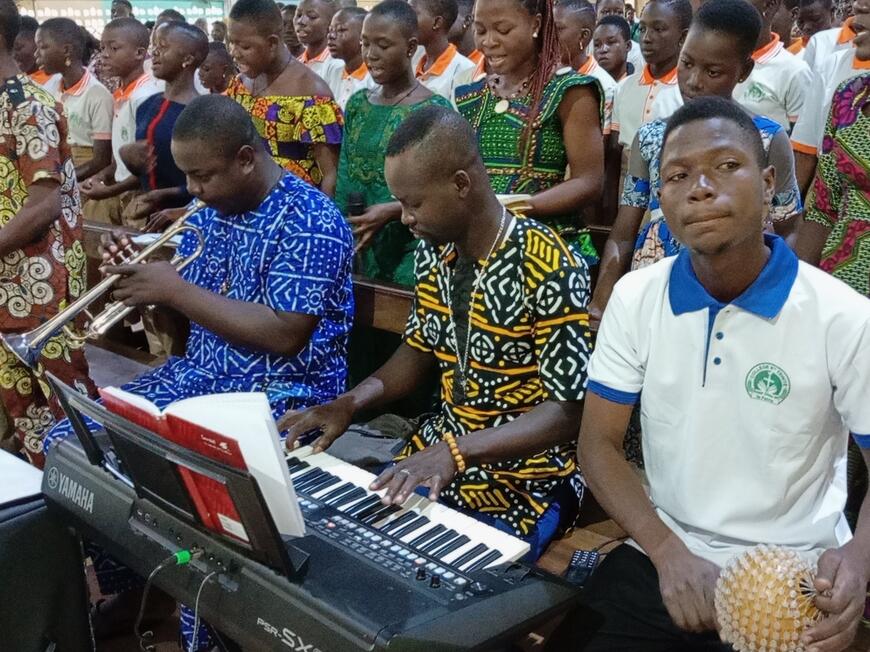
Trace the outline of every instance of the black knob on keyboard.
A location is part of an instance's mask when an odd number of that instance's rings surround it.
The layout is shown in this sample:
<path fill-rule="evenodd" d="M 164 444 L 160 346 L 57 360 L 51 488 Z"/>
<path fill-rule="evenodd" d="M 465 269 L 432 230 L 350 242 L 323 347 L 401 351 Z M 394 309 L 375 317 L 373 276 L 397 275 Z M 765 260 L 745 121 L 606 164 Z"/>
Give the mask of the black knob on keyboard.
<path fill-rule="evenodd" d="M 488 587 L 480 582 L 473 582 L 469 587 L 472 592 L 476 594 L 481 594 L 487 591 Z"/>
<path fill-rule="evenodd" d="M 416 574 L 416 580 L 421 581 L 425 580 L 427 578 L 427 574 L 426 569 L 421 567 L 417 569 Z"/>
<path fill-rule="evenodd" d="M 441 580 L 439 575 L 432 575 L 430 583 L 430 587 L 435 589 L 440 588 L 441 584 Z"/>

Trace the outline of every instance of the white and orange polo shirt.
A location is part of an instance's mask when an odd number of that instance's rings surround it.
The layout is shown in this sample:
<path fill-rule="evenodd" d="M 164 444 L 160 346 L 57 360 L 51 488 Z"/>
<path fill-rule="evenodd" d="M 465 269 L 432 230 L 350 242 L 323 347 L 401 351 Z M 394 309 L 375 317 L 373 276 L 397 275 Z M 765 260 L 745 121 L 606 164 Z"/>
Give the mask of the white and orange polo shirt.
<path fill-rule="evenodd" d="M 602 121 L 602 130 L 604 135 L 610 134 L 611 128 L 612 116 L 614 97 L 617 87 L 617 83 L 607 71 L 602 68 L 592 56 L 588 56 L 586 62 L 577 71 L 579 74 L 591 76 L 599 81 L 604 95 L 604 113 Z"/>
<path fill-rule="evenodd" d="M 613 102 L 611 130 L 619 132 L 619 143 L 624 147 L 630 147 L 637 131 L 642 125 L 657 119 L 664 119 L 668 117 L 682 105 L 682 99 L 677 83 L 677 67 L 656 80 L 652 75 L 647 64 L 642 68 L 618 83 Z"/>
<path fill-rule="evenodd" d="M 114 105 L 112 128 L 112 150 L 116 165 L 115 179 L 119 183 L 132 175 L 124 164 L 119 154 L 121 146 L 135 142 L 136 132 L 136 113 L 140 105 L 149 97 L 164 90 L 164 82 L 156 79 L 148 73 L 144 73 L 125 87 L 121 87 L 113 93 Z"/>
<path fill-rule="evenodd" d="M 456 87 L 470 82 L 472 74 L 476 67 L 474 63 L 459 53 L 455 45 L 451 44 L 434 62 L 428 62 L 428 56 L 424 55 L 417 64 L 415 73 L 418 80 L 433 93 L 441 95 L 452 102 Z"/>
<path fill-rule="evenodd" d="M 812 69 L 822 64 L 829 55 L 840 50 L 850 49 L 856 34 L 852 27 L 853 18 L 849 17 L 840 27 L 833 28 L 819 32 L 811 37 L 804 51 L 803 61 Z"/>
<path fill-rule="evenodd" d="M 742 106 L 751 112 L 772 119 L 789 132 L 792 123 L 796 122 L 801 112 L 811 81 L 811 74 L 808 65 L 785 49 L 778 35 L 774 33 L 771 42 L 753 52 L 754 68 L 748 78 L 734 89 L 733 96 Z"/>
<path fill-rule="evenodd" d="M 307 49 L 299 56 L 299 60 L 322 78 L 326 82 L 335 97 L 340 78 L 344 70 L 344 62 L 331 56 L 328 48 L 324 48 L 322 52 L 315 57 L 309 57 Z"/>
<path fill-rule="evenodd" d="M 806 102 L 792 133 L 792 146 L 795 151 L 811 156 L 817 156 L 823 138 L 834 93 L 843 82 L 857 75 L 870 71 L 870 60 L 862 61 L 856 58 L 854 49 L 836 51 L 817 67 L 814 73 L 810 91 Z"/>
<path fill-rule="evenodd" d="M 92 148 L 95 140 L 112 140 L 113 96 L 88 69 L 84 69 L 84 73 L 80 80 L 71 87 L 63 89 L 62 75 L 58 74 L 51 76 L 44 86 L 63 106 L 68 125 L 68 144 L 76 146 Z"/>
<path fill-rule="evenodd" d="M 342 68 L 341 74 L 340 78 L 335 81 L 336 87 L 332 89 L 335 100 L 343 111 L 348 100 L 353 94 L 362 89 L 369 89 L 376 86 L 364 62 L 355 70 L 349 73 L 346 68 Z"/>

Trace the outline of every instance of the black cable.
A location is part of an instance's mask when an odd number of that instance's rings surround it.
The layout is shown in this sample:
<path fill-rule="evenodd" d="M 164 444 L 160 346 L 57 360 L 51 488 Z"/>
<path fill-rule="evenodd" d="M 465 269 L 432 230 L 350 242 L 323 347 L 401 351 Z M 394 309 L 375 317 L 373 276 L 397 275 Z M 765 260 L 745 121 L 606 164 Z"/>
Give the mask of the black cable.
<path fill-rule="evenodd" d="M 147 600 L 153 580 L 160 572 L 171 566 L 184 565 L 189 563 L 192 557 L 191 551 L 186 550 L 182 550 L 169 556 L 159 563 L 151 572 L 146 580 L 136 620 L 134 626 L 134 632 L 138 639 L 141 652 L 153 652 L 156 648 L 154 643 L 150 642 L 154 635 L 154 632 L 150 630 L 142 632 L 140 630 L 145 611 Z"/>

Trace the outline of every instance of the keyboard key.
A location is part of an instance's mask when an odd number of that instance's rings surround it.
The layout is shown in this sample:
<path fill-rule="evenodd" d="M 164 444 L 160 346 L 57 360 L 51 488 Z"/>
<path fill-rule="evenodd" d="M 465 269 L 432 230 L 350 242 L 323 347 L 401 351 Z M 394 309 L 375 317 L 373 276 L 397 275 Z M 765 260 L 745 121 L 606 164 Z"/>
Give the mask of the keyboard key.
<path fill-rule="evenodd" d="M 501 552 L 494 550 L 488 554 L 480 558 L 469 566 L 464 568 L 462 572 L 471 573 L 480 570 L 488 566 L 488 565 L 501 557 Z"/>
<path fill-rule="evenodd" d="M 302 493 L 310 496 L 315 493 L 327 488 L 335 486 L 340 483 L 340 479 L 329 475 L 327 475 L 306 484 L 298 489 Z"/>
<path fill-rule="evenodd" d="M 428 554 L 447 543 L 459 537 L 458 533 L 453 530 L 448 530 L 427 543 L 423 546 L 420 547 L 420 550 Z"/>
<path fill-rule="evenodd" d="M 391 532 L 391 535 L 396 539 L 402 539 L 409 534 L 430 523 L 430 520 L 424 516 L 417 516 L 414 520 L 396 531 Z"/>
<path fill-rule="evenodd" d="M 317 468 L 313 468 L 306 471 L 303 470 L 296 474 L 292 474 L 291 478 L 294 484 L 295 485 L 320 476 L 325 473 L 325 472 Z"/>
<path fill-rule="evenodd" d="M 374 526 L 375 523 L 382 521 L 390 515 L 401 510 L 400 506 L 393 505 L 388 506 L 381 506 L 380 509 L 373 513 L 360 519 L 363 523 Z"/>
<path fill-rule="evenodd" d="M 443 561 L 444 557 L 457 550 L 469 542 L 470 540 L 468 536 L 462 535 L 443 546 L 432 551 L 431 555 Z"/>
<path fill-rule="evenodd" d="M 357 514 L 371 506 L 379 504 L 380 500 L 380 497 L 376 495 L 370 495 L 366 498 L 341 510 L 347 514 L 355 518 Z"/>
<path fill-rule="evenodd" d="M 489 549 L 483 544 L 478 544 L 453 561 L 448 562 L 450 565 L 461 569 L 461 567 L 486 553 Z"/>
<path fill-rule="evenodd" d="M 412 511 L 408 511 L 389 522 L 378 528 L 383 534 L 389 534 L 394 530 L 408 523 L 417 518 L 417 514 Z"/>
<path fill-rule="evenodd" d="M 344 505 L 352 503 L 367 495 L 364 489 L 358 487 L 353 490 L 329 501 L 326 501 L 327 504 L 337 509 Z"/>
<path fill-rule="evenodd" d="M 356 486 L 349 482 L 343 484 L 335 489 L 331 489 L 327 494 L 320 495 L 318 499 L 325 502 L 338 497 L 354 489 Z"/>
<path fill-rule="evenodd" d="M 418 548 L 447 529 L 443 524 L 437 524 L 420 535 L 408 542 L 412 546 Z"/>

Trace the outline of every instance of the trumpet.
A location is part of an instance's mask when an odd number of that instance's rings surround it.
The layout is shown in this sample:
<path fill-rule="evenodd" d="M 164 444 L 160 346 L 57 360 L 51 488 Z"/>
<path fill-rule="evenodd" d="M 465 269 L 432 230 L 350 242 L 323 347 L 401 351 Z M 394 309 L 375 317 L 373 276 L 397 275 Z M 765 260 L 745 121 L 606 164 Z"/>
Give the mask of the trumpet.
<path fill-rule="evenodd" d="M 134 310 L 136 306 L 127 306 L 118 301 L 108 303 L 101 312 L 94 316 L 88 310 L 90 305 L 108 293 L 123 275 L 113 274 L 107 276 L 60 312 L 36 328 L 26 333 L 0 335 L 3 342 L 21 362 L 31 368 L 35 367 L 42 350 L 50 339 L 62 331 L 70 340 L 79 344 L 102 336 L 114 325 Z M 177 271 L 182 270 L 202 254 L 204 247 L 203 235 L 199 229 L 185 223 L 191 216 L 206 206 L 198 200 L 195 205 L 178 218 L 154 241 L 123 261 L 123 265 L 145 263 L 149 257 L 175 237 L 187 231 L 194 233 L 198 240 L 195 250 L 188 256 L 174 256 L 170 261 Z M 88 320 L 80 334 L 69 326 L 80 314 L 84 314 Z"/>

